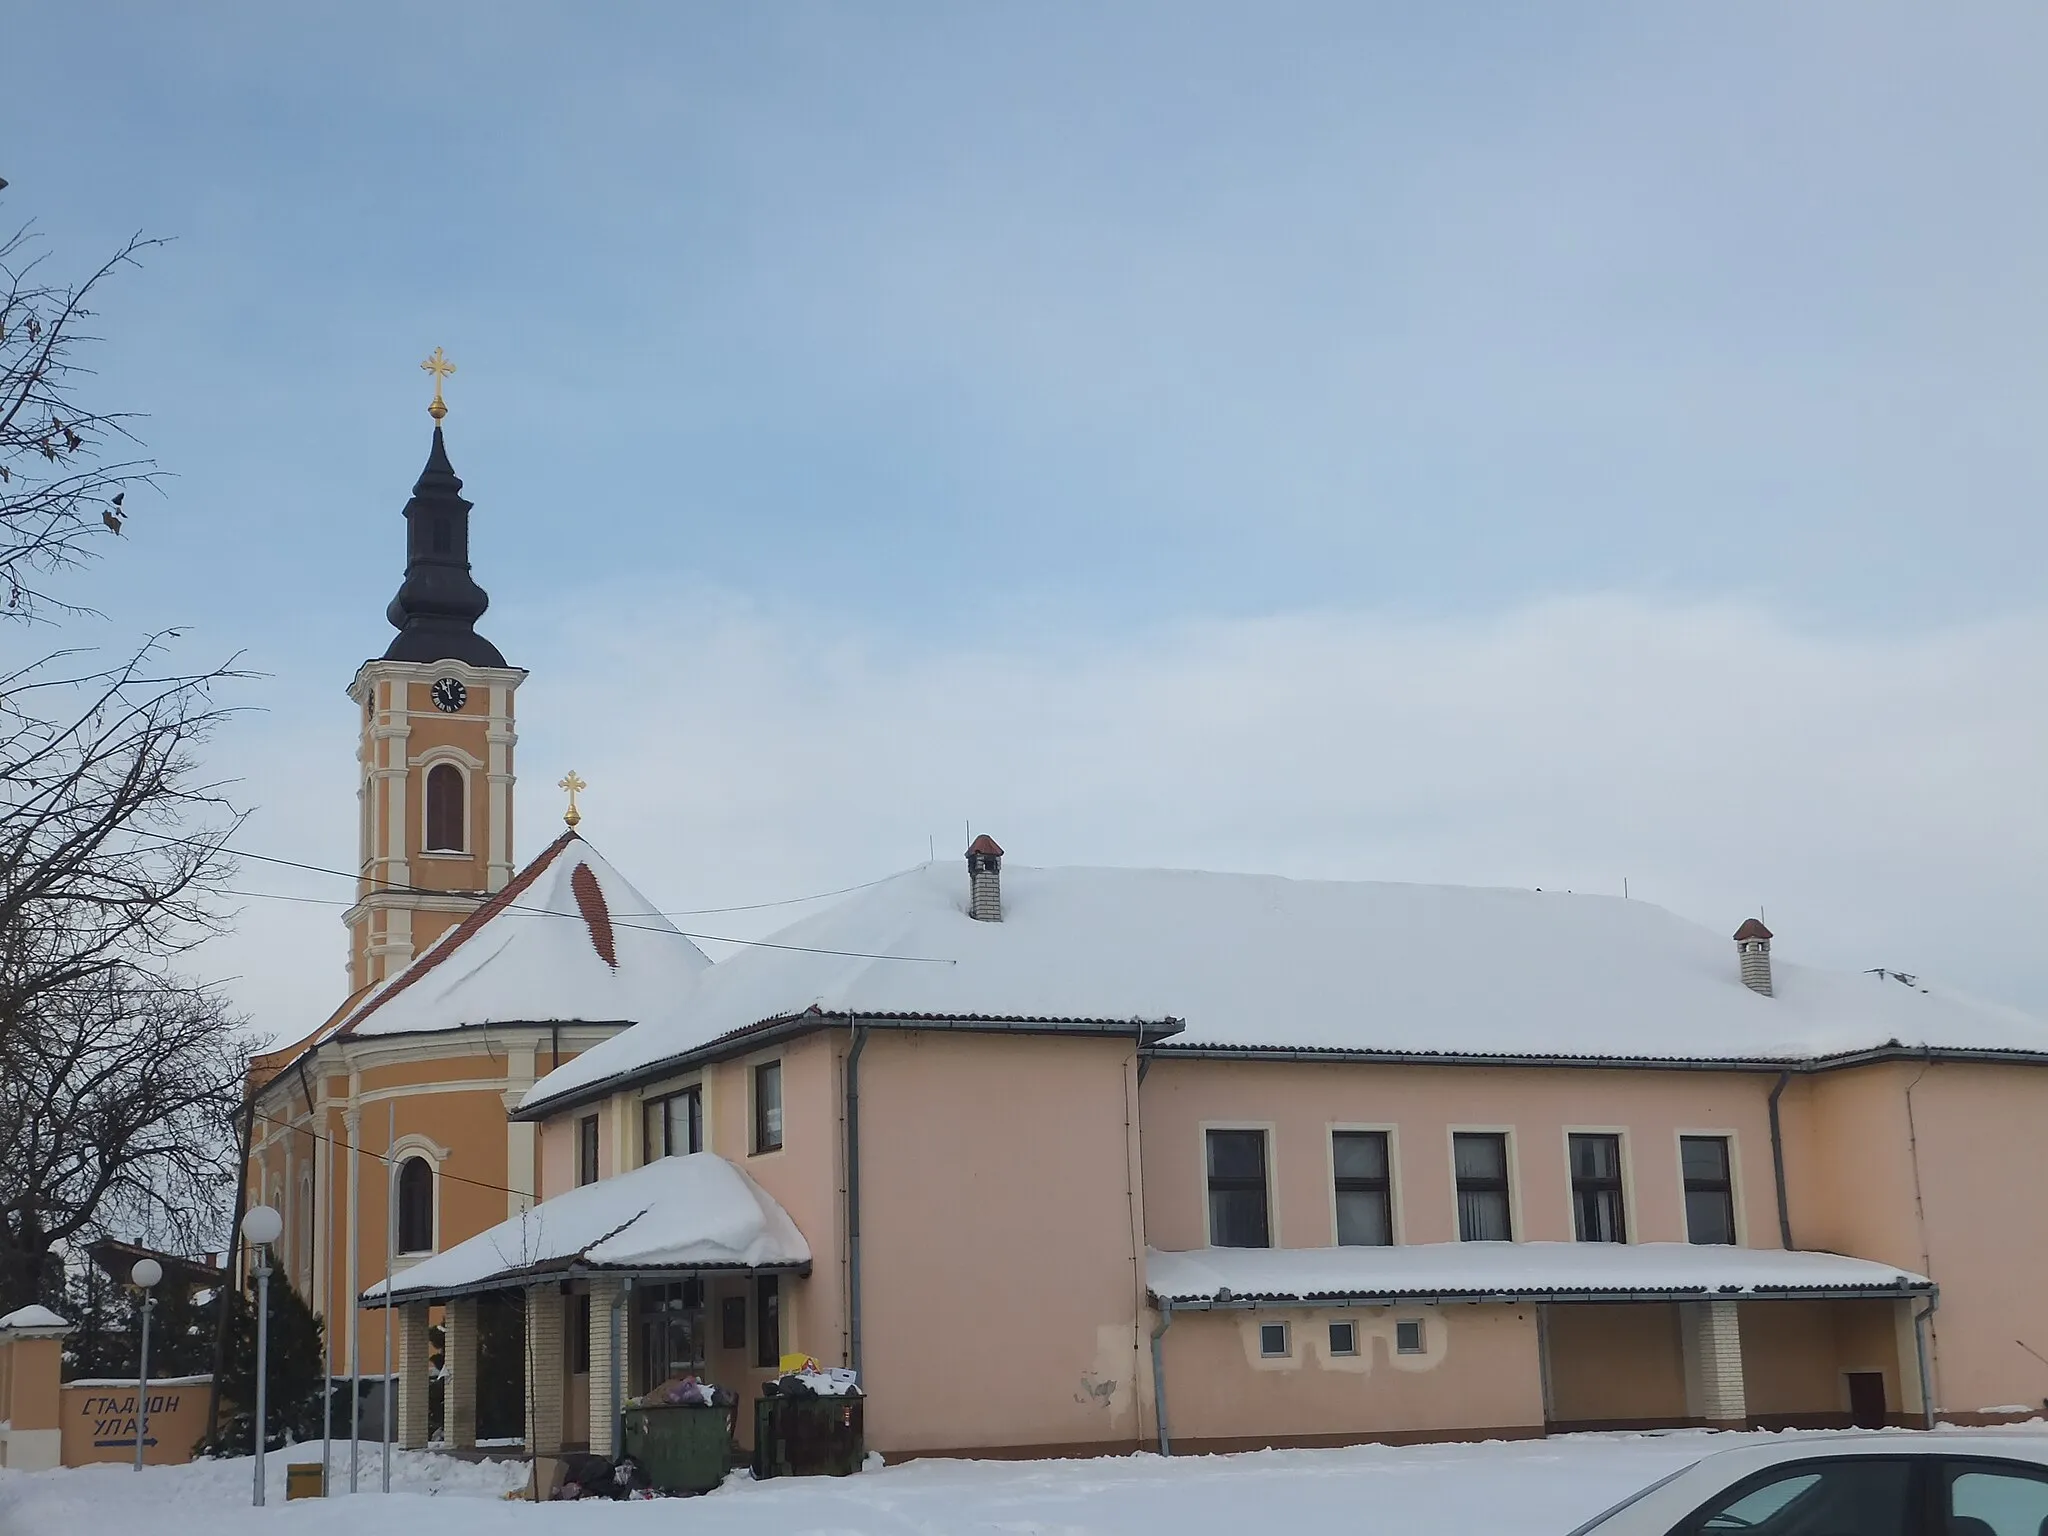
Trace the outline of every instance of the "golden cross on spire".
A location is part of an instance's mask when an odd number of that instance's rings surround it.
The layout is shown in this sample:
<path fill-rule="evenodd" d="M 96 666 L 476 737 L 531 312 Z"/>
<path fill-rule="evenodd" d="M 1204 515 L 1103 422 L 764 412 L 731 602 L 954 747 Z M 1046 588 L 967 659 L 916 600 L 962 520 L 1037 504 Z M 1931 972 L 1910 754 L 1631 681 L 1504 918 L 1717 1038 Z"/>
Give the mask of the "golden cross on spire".
<path fill-rule="evenodd" d="M 564 817 L 565 824 L 573 830 L 580 822 L 580 813 L 577 806 L 577 793 L 590 787 L 573 769 L 559 782 L 557 787 L 567 791 L 569 802 Z"/>
<path fill-rule="evenodd" d="M 432 355 L 421 363 L 422 369 L 432 374 L 435 380 L 434 396 L 429 408 L 429 414 L 437 423 L 443 419 L 448 411 L 442 396 L 442 380 L 457 371 L 456 365 L 446 359 L 443 349 L 437 346 Z"/>

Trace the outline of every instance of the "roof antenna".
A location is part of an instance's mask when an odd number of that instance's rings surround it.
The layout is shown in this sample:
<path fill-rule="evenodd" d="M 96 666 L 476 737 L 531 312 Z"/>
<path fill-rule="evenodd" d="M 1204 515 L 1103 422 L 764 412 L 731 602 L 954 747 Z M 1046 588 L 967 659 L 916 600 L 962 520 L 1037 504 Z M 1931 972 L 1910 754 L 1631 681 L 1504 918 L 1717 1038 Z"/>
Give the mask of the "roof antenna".
<path fill-rule="evenodd" d="M 1629 900 L 1629 882 L 1628 877 L 1624 877 L 1623 882 L 1623 888 L 1624 900 Z"/>

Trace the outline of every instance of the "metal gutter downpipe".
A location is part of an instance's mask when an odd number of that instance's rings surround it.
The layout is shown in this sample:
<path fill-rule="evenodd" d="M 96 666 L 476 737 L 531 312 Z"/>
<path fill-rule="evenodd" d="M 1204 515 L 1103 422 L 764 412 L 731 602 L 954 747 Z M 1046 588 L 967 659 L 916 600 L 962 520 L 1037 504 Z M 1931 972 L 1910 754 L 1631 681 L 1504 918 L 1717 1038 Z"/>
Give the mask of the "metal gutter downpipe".
<path fill-rule="evenodd" d="M 1928 1303 L 1925 1310 L 1914 1314 L 1914 1334 L 1921 1388 L 1923 1428 L 1929 1430 L 1935 1429 L 1935 1412 L 1934 1389 L 1931 1379 L 1928 1325 L 1939 1306 L 1939 1290 L 1936 1286 L 1927 1296 Z"/>
<path fill-rule="evenodd" d="M 859 1099 L 859 1064 L 869 1033 L 853 1019 L 853 1041 L 846 1060 L 845 1113 L 846 1124 L 848 1325 L 849 1365 L 858 1379 L 862 1369 L 862 1326 Z"/>
<path fill-rule="evenodd" d="M 1162 1298 L 1159 1303 L 1159 1322 L 1151 1334 L 1151 1348 L 1158 1450 L 1161 1456 L 1171 1456 L 1172 1452 L 1167 1405 L 1163 1339 L 1172 1319 L 1173 1311 L 1172 1301 Z"/>
<path fill-rule="evenodd" d="M 1794 1247 L 1789 1215 L 1786 1168 L 1780 1114 L 1780 1098 L 1790 1081 L 1793 1074 L 1788 1070 L 1781 1073 L 1768 1098 L 1768 1111 L 1781 1247 L 1789 1252 Z"/>

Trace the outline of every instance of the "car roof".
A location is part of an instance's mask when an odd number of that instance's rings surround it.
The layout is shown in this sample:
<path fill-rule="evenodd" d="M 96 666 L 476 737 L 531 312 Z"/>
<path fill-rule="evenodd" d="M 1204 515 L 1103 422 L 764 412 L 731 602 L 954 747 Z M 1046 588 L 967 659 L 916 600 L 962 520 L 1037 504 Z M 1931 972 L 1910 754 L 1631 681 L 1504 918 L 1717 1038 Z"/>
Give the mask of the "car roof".
<path fill-rule="evenodd" d="M 1932 1455 L 1996 1457 L 2048 1465 L 2048 1434 L 2037 1430 L 1997 1433 L 1957 1431 L 1886 1430 L 1871 1431 L 1811 1432 L 1771 1436 L 1770 1440 L 1728 1448 L 1703 1457 L 1701 1465 L 1728 1472 L 1742 1472 L 1804 1459 L 1868 1455 Z"/>

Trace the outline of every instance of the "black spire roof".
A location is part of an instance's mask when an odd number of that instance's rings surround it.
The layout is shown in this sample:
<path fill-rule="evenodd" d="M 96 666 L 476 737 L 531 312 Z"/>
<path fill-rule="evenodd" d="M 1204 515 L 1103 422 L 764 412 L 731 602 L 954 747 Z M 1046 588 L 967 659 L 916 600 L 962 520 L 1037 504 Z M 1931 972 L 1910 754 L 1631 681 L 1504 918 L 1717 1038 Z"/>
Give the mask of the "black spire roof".
<path fill-rule="evenodd" d="M 462 485 L 447 456 L 441 426 L 436 422 L 429 458 L 403 512 L 407 523 L 407 563 L 403 583 L 387 609 L 387 617 L 399 632 L 383 655 L 386 660 L 428 662 L 455 659 L 475 666 L 501 668 L 507 665 L 498 648 L 474 630 L 474 623 L 488 609 L 488 595 L 471 577 L 468 553 L 470 503 L 461 496 Z"/>

